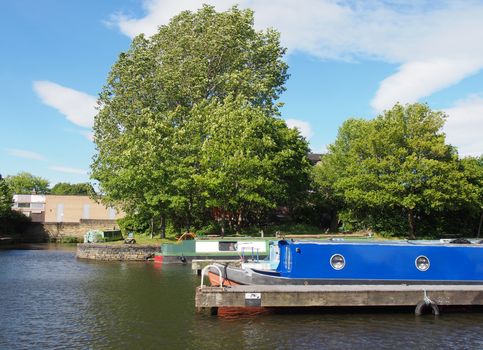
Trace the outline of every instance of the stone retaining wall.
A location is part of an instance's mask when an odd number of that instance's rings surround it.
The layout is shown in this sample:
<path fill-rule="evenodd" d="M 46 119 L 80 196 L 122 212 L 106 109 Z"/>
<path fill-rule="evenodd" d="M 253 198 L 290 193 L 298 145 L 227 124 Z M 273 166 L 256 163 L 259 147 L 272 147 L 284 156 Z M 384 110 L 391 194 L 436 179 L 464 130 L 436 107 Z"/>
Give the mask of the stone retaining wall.
<path fill-rule="evenodd" d="M 98 260 L 111 261 L 144 261 L 148 259 L 153 258 L 155 253 L 160 251 L 160 245 L 127 245 L 123 244 L 119 245 L 84 243 L 86 244 L 77 244 L 77 258 Z"/>
<path fill-rule="evenodd" d="M 77 223 L 48 223 L 50 222 L 43 223 L 31 222 L 23 234 L 19 238 L 21 242 L 32 243 L 54 241 L 58 241 L 65 237 L 76 237 L 79 241 L 83 241 L 83 237 L 86 232 L 90 230 L 114 230 L 119 228 L 115 220 L 96 220 L 82 219 Z"/>
<path fill-rule="evenodd" d="M 81 219 L 79 223 L 42 223 L 44 229 L 48 234 L 51 239 L 58 239 L 66 236 L 76 237 L 82 241 L 85 233 L 90 230 L 115 230 L 119 228 L 115 220 L 99 220 Z"/>

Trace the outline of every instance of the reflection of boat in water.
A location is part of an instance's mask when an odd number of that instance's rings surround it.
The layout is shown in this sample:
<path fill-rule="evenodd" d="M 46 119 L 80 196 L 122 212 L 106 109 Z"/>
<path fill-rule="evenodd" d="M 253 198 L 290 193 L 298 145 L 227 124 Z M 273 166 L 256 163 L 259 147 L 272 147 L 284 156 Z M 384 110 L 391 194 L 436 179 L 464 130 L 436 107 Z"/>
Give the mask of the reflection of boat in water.
<path fill-rule="evenodd" d="M 216 264 L 208 270 L 212 285 L 218 285 L 221 276 L 225 285 L 244 284 L 277 285 L 282 284 L 303 284 L 307 285 L 320 284 L 483 284 L 483 244 L 464 240 L 446 241 L 382 241 L 378 242 L 322 241 L 317 242 L 281 240 L 271 248 L 272 269 L 265 270 L 254 267 Z"/>

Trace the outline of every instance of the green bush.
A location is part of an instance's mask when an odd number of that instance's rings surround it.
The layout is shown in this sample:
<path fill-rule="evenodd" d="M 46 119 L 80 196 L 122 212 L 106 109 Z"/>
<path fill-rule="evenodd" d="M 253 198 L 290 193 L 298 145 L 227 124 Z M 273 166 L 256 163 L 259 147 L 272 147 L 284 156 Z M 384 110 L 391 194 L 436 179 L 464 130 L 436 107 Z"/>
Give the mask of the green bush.
<path fill-rule="evenodd" d="M 4 215 L 0 216 L 0 234 L 20 234 L 24 233 L 27 229 L 31 222 L 30 218 L 19 212 L 12 210 L 8 211 Z"/>
<path fill-rule="evenodd" d="M 215 222 L 212 222 L 195 231 L 196 235 L 200 237 L 203 237 L 209 235 L 217 235 L 221 234 L 221 229 L 219 225 Z"/>
<path fill-rule="evenodd" d="M 146 217 L 139 215 L 126 215 L 124 218 L 117 220 L 117 222 L 124 236 L 127 236 L 129 232 L 133 232 L 141 234 L 145 234 L 149 233 L 150 225 L 149 226 L 150 221 L 148 217 Z"/>
<path fill-rule="evenodd" d="M 79 241 L 81 241 L 78 237 L 70 236 L 65 236 L 60 239 L 60 243 L 82 243 Z"/>
<path fill-rule="evenodd" d="M 166 225 L 166 238 L 173 238 L 177 236 L 180 232 L 180 230 L 175 227 L 171 221 L 168 221 Z"/>

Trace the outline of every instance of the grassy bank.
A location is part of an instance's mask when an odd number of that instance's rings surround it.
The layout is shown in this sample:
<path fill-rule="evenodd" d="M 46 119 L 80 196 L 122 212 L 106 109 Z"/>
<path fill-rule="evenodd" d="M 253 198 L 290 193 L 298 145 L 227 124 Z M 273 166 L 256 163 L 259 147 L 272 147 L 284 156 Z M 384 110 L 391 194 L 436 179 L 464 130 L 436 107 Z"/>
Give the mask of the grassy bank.
<path fill-rule="evenodd" d="M 173 238 L 163 239 L 159 238 L 159 236 L 151 238 L 149 235 L 139 234 L 134 234 L 134 238 L 136 242 L 136 244 L 143 245 L 160 245 L 163 243 L 172 243 L 176 241 L 174 237 Z M 124 240 L 119 241 L 108 242 L 109 244 L 113 244 L 115 245 L 120 244 L 124 244 Z"/>
<path fill-rule="evenodd" d="M 320 227 L 302 224 L 286 224 L 282 225 L 276 225 L 265 227 L 263 231 L 264 238 L 269 239 L 277 239 L 277 237 L 290 236 L 301 236 L 312 235 L 332 237 L 335 236 L 355 238 L 359 237 L 366 238 L 370 236 L 377 239 L 382 237 L 369 231 L 349 232 L 343 232 L 330 233 L 319 228 Z M 176 236 L 170 236 L 165 239 L 161 239 L 158 234 L 155 237 L 151 238 L 149 234 L 134 234 L 134 239 L 136 240 L 136 244 L 145 245 L 160 245 L 163 243 L 172 243 L 177 241 Z M 246 237 L 261 238 L 260 228 L 252 228 L 245 229 L 237 234 L 229 234 L 225 235 L 225 238 L 233 238 Z M 222 237 L 216 232 L 200 232 L 194 231 L 198 238 L 206 238 L 210 237 L 215 238 Z M 106 244 L 114 244 L 112 245 L 124 244 L 124 240 L 109 242 Z"/>

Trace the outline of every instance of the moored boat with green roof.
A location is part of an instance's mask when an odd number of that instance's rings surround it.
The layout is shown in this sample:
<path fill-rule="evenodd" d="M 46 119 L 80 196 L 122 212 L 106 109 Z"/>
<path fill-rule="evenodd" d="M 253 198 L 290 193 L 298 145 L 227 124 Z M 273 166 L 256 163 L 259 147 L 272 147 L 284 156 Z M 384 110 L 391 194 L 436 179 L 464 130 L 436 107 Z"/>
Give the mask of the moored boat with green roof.
<path fill-rule="evenodd" d="M 155 262 L 160 263 L 184 263 L 189 262 L 194 259 L 217 259 L 250 260 L 257 261 L 263 259 L 268 255 L 269 249 L 269 244 L 270 240 L 267 239 L 248 237 L 210 238 L 198 238 L 192 239 L 180 240 L 175 243 L 165 243 L 161 245 L 161 251 L 155 255 Z"/>

